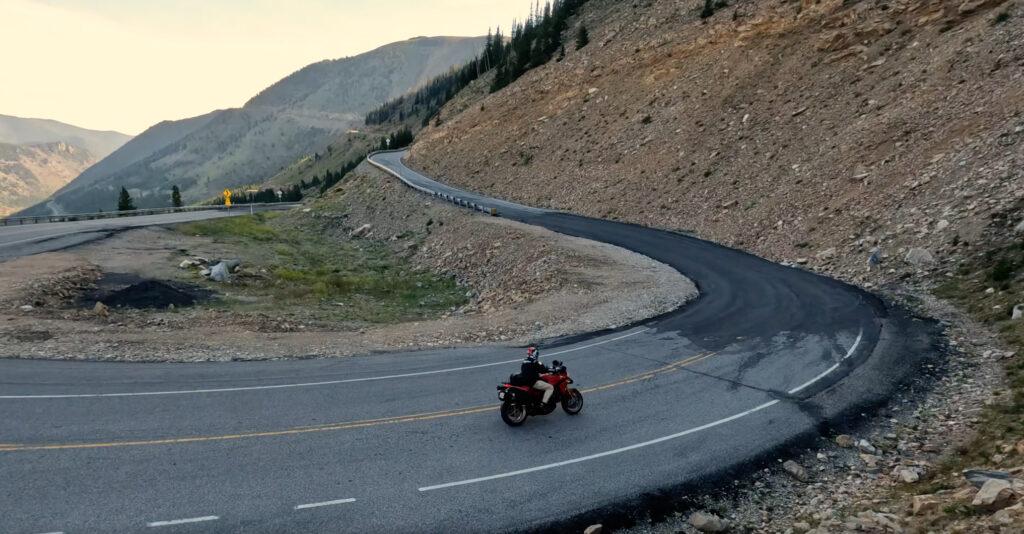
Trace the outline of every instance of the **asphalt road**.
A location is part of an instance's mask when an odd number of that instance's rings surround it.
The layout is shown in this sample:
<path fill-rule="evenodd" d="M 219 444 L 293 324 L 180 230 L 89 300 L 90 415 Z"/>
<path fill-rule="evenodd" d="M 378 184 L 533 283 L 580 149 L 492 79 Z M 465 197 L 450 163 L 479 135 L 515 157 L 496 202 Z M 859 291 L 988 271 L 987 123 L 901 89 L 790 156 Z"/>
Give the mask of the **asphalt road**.
<path fill-rule="evenodd" d="M 518 206 L 446 188 L 404 167 L 398 154 L 379 154 L 373 160 L 411 184 L 500 209 L 503 216 L 618 245 L 666 262 L 694 279 L 702 296 L 681 310 L 626 329 L 552 342 L 543 347 L 545 360 L 562 359 L 586 396 L 583 414 L 532 418 L 521 428 L 508 428 L 498 417 L 495 385 L 517 369 L 521 348 L 456 349 L 373 355 L 351 359 L 193 364 L 134 364 L 0 360 L 0 532 L 470 532 L 576 528 L 591 521 L 617 518 L 714 485 L 756 465 L 883 400 L 934 355 L 935 328 L 850 286 L 687 236 Z"/>
<path fill-rule="evenodd" d="M 106 237 L 115 232 L 131 228 L 173 224 L 192 221 L 249 214 L 249 206 L 239 206 L 232 210 L 216 210 L 127 217 L 68 222 L 44 223 L 0 226 L 0 261 L 22 256 L 64 249 Z M 293 205 L 277 205 L 269 204 L 255 207 L 255 211 L 266 211 L 279 209 L 284 206 L 293 207 Z"/>

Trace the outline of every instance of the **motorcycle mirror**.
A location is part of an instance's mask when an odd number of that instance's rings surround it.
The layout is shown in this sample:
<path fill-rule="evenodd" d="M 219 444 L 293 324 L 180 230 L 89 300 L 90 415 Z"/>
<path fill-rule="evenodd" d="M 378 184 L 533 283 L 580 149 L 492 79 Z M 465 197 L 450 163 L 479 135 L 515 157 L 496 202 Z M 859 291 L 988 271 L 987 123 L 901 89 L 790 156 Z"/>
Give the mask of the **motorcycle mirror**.
<path fill-rule="evenodd" d="M 554 365 L 552 366 L 556 366 L 556 367 L 561 365 L 561 362 L 557 360 L 553 360 L 552 364 Z"/>

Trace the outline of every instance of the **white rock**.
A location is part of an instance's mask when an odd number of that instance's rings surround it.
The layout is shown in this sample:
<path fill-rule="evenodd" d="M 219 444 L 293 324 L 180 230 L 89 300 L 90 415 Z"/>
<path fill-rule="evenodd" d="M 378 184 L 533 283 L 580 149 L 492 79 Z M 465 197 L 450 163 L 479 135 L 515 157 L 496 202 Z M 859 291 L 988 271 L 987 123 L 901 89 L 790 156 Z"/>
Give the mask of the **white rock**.
<path fill-rule="evenodd" d="M 1014 229 L 1014 232 L 1020 234 L 1020 233 L 1024 233 L 1024 221 L 1019 222 Z"/>
<path fill-rule="evenodd" d="M 25 312 L 30 311 L 31 311 L 35 308 L 33 306 L 29 305 L 23 305 L 19 307 L 20 310 Z"/>
<path fill-rule="evenodd" d="M 1009 481 L 1000 479 L 988 479 L 975 496 L 972 502 L 972 506 L 989 510 L 998 510 L 1011 505 L 1016 498 L 1016 496 Z"/>
<path fill-rule="evenodd" d="M 713 533 L 724 532 L 728 529 L 728 525 L 716 515 L 703 512 L 694 512 L 689 518 L 690 525 L 702 532 L 708 532 Z"/>
<path fill-rule="evenodd" d="M 225 262 L 219 263 L 210 270 L 210 279 L 219 282 L 227 282 L 230 276 L 228 266 Z"/>
<path fill-rule="evenodd" d="M 874 454 L 877 450 L 867 439 L 862 439 L 857 442 L 857 446 L 860 451 L 870 454 Z"/>
<path fill-rule="evenodd" d="M 1024 304 L 1018 304 L 1014 306 L 1011 317 L 1012 320 L 1021 320 L 1024 315 Z"/>
<path fill-rule="evenodd" d="M 913 483 L 918 482 L 920 478 L 919 474 L 915 471 L 910 469 L 903 469 L 899 471 L 899 477 L 902 482 L 907 483 Z"/>
<path fill-rule="evenodd" d="M 188 259 L 184 260 L 179 264 L 179 268 L 183 269 L 187 269 L 197 264 L 191 260 L 186 260 Z"/>
<path fill-rule="evenodd" d="M 365 224 L 351 232 L 350 237 L 356 238 L 365 236 L 372 230 L 373 226 L 370 224 Z"/>
<path fill-rule="evenodd" d="M 905 257 L 905 262 L 916 267 L 926 267 L 935 264 L 936 260 L 930 251 L 922 248 L 910 248 Z"/>
<path fill-rule="evenodd" d="M 584 534 L 601 534 L 603 530 L 603 526 L 601 524 L 589 525 L 584 531 Z"/>
<path fill-rule="evenodd" d="M 948 220 L 943 219 L 943 220 L 938 221 L 936 224 L 936 231 L 940 231 L 944 230 L 949 227 L 950 223 Z"/>

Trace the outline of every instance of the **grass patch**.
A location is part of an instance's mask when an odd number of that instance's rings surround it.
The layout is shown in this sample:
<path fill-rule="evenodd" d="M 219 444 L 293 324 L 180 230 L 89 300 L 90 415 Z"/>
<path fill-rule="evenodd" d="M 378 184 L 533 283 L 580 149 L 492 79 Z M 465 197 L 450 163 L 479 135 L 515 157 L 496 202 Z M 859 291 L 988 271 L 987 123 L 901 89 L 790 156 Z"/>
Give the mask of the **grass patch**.
<path fill-rule="evenodd" d="M 182 233 L 204 237 L 224 239 L 238 239 L 264 242 L 276 240 L 280 237 L 277 231 L 269 226 L 268 222 L 279 217 L 280 212 L 266 212 L 248 216 L 240 216 L 200 221 L 180 225 L 176 228 Z"/>
<path fill-rule="evenodd" d="M 1024 437 L 1024 320 L 1011 320 L 1013 306 L 1024 302 L 1024 278 L 1017 266 L 1024 265 L 1024 241 L 992 250 L 960 268 L 954 276 L 936 289 L 936 295 L 951 301 L 996 332 L 1018 356 L 1004 361 L 1010 394 L 982 410 L 978 434 L 968 443 L 958 447 L 957 454 L 947 459 L 941 468 L 951 471 L 978 466 L 991 465 L 992 455 L 1002 454 L 1001 445 L 1013 444 Z M 993 294 L 985 291 L 990 287 L 997 289 Z"/>
<path fill-rule="evenodd" d="M 241 258 L 246 272 L 234 278 L 227 291 L 240 298 L 226 299 L 219 305 L 235 310 L 281 314 L 291 312 L 301 313 L 332 321 L 359 321 L 375 323 L 391 323 L 436 317 L 466 302 L 465 291 L 451 278 L 419 271 L 382 243 L 365 240 L 351 241 L 329 239 L 321 232 L 297 227 L 288 219 L 269 213 L 212 220 L 182 225 L 177 228 L 183 233 L 208 237 L 232 250 L 235 256 Z M 226 288 L 211 282 L 211 287 L 218 289 Z"/>

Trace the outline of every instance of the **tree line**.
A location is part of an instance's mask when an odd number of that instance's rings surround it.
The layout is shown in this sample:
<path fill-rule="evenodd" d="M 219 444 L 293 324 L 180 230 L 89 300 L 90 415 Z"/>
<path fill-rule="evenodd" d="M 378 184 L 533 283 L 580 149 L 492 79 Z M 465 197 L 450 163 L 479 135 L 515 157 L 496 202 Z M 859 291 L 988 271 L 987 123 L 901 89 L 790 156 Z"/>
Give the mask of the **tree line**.
<path fill-rule="evenodd" d="M 538 4 L 525 22 L 513 22 L 511 36 L 506 38 L 499 27 L 495 33 L 489 32 L 482 53 L 465 64 L 437 77 L 419 90 L 392 100 L 369 112 L 364 120 L 367 125 L 379 125 L 389 123 L 404 123 L 410 120 L 419 121 L 421 126 L 425 126 L 436 117 L 442 107 L 460 91 L 483 75 L 493 70 L 495 75 L 489 91 L 496 92 L 512 83 L 531 69 L 547 63 L 557 54 L 559 58 L 564 57 L 565 49 L 563 34 L 568 28 L 568 22 L 588 0 L 556 0 L 545 3 L 542 7 Z M 589 35 L 585 26 L 581 25 L 575 36 L 575 48 L 579 49 L 589 44 Z"/>

